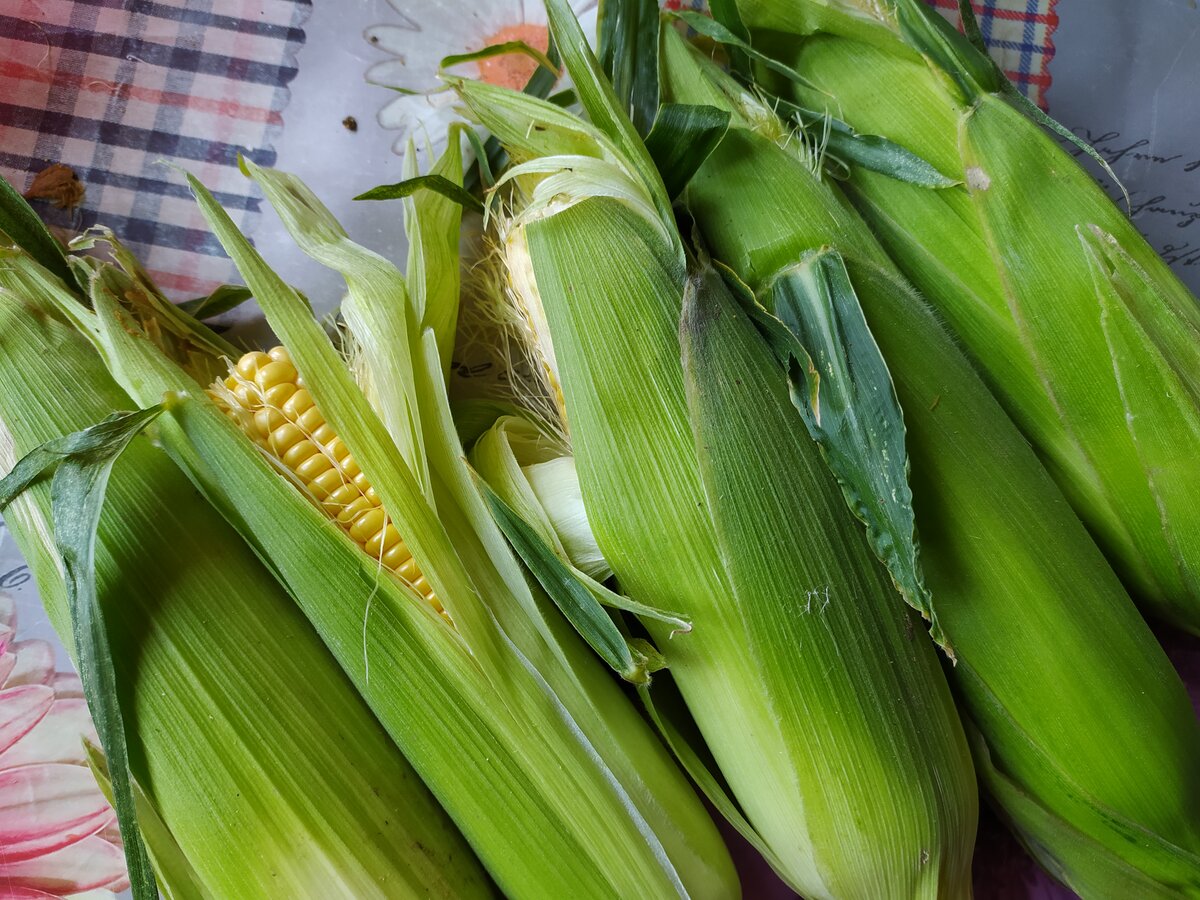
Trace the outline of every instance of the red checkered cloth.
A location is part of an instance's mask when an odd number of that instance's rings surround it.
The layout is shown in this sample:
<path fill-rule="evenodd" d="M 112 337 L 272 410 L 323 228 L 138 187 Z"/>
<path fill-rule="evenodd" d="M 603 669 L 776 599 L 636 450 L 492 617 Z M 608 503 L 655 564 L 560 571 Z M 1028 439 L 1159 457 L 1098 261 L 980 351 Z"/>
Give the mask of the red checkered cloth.
<path fill-rule="evenodd" d="M 1053 37 L 1059 21 L 1055 10 L 1058 0 L 971 0 L 982 34 L 991 55 L 1014 83 L 1032 100 L 1045 109 L 1047 105 L 1046 95 L 1051 83 L 1049 65 L 1055 53 Z M 957 0 L 927 0 L 954 24 L 961 26 Z"/>
<path fill-rule="evenodd" d="M 167 291 L 179 297 L 196 296 L 233 277 L 232 268 L 207 230 L 178 173 L 161 164 L 163 160 L 184 166 L 207 183 L 242 228 L 252 232 L 260 203 L 235 165 L 239 151 L 264 166 L 275 162 L 271 143 L 289 95 L 286 86 L 296 73 L 294 55 L 305 39 L 301 27 L 311 9 L 310 0 L 8 0 L 0 6 L 0 173 L 20 190 L 27 190 L 35 174 L 54 162 L 71 166 L 87 190 L 83 205 L 76 210 L 58 210 L 39 200 L 37 209 L 51 222 L 77 232 L 98 221 L 109 226 L 137 252 Z"/>

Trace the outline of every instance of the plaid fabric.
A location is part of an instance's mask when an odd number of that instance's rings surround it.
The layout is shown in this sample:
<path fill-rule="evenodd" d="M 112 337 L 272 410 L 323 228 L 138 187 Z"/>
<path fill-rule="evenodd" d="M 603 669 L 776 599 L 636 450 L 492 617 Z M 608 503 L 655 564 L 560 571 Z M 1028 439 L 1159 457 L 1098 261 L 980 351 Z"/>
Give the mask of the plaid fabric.
<path fill-rule="evenodd" d="M 51 223 L 78 231 L 100 221 L 129 243 L 168 292 L 183 298 L 203 293 L 234 275 L 178 175 L 160 162 L 176 162 L 202 178 L 243 229 L 252 232 L 260 205 L 235 163 L 239 152 L 264 165 L 273 164 L 272 136 L 282 125 L 281 112 L 288 99 L 286 86 L 296 73 L 293 57 L 304 41 L 303 23 L 311 9 L 311 0 L 12 0 L 0 6 L 0 174 L 25 191 L 36 173 L 57 162 L 73 168 L 87 190 L 81 208 L 71 211 L 54 209 L 44 200 L 35 204 Z"/>
<path fill-rule="evenodd" d="M 1043 108 L 1047 108 L 1046 94 L 1051 84 L 1049 65 L 1055 53 L 1053 37 L 1059 21 L 1055 11 L 1058 0 L 972 0 L 981 31 L 991 55 L 1014 83 L 1031 99 Z M 961 26 L 957 0 L 927 0 L 955 25 Z"/>

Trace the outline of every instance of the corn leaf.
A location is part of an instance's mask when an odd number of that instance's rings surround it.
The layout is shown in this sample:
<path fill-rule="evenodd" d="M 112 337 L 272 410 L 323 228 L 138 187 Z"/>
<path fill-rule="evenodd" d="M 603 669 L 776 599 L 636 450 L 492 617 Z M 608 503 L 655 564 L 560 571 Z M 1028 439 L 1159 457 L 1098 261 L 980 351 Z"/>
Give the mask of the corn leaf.
<path fill-rule="evenodd" d="M 931 60 L 955 81 L 968 102 L 982 93 L 992 93 L 1000 90 L 1003 77 L 986 54 L 981 54 L 950 23 L 937 13 L 932 13 L 918 0 L 896 0 L 897 20 L 901 36 L 917 50 Z"/>
<path fill-rule="evenodd" d="M 638 694 L 651 721 L 675 756 L 706 799 L 735 831 L 755 849 L 788 886 L 799 892 L 800 886 L 789 878 L 787 867 L 750 822 L 725 781 L 702 736 L 688 713 L 676 686 L 669 678 L 656 681 L 653 686 L 643 685 L 638 687 Z"/>
<path fill-rule="evenodd" d="M 476 120 L 502 143 L 515 162 L 551 155 L 573 155 L 612 159 L 620 156 L 614 143 L 596 129 L 564 109 L 532 95 L 514 91 L 478 80 L 446 77 L 446 81 L 464 98 Z"/>
<path fill-rule="evenodd" d="M 708 6 L 714 20 L 742 41 L 748 43 L 750 39 L 750 34 L 740 14 L 736 0 L 710 0 Z M 750 78 L 752 74 L 750 56 L 738 46 L 728 45 L 728 50 L 732 71 L 742 78 Z"/>
<path fill-rule="evenodd" d="M 139 830 L 123 715 L 119 704 L 116 674 L 95 583 L 95 542 L 101 509 L 113 464 L 131 440 L 163 412 L 162 406 L 131 413 L 115 414 L 97 425 L 49 442 L 24 457 L 0 483 L 0 511 L 51 467 L 56 468 L 52 483 L 52 515 L 56 545 L 63 564 L 79 670 L 91 715 L 107 759 L 111 761 L 114 806 L 121 829 L 127 866 L 134 896 L 140 900 L 153 900 L 158 894 L 150 859 Z"/>
<path fill-rule="evenodd" d="M 409 198 L 423 191 L 429 191 L 440 195 L 468 211 L 483 212 L 483 204 L 479 199 L 460 186 L 441 175 L 428 174 L 414 176 L 392 184 L 380 185 L 354 197 L 355 200 L 388 200 Z"/>
<path fill-rule="evenodd" d="M 841 123 L 831 123 L 825 150 L 830 154 L 848 163 L 854 163 L 866 169 L 884 174 L 894 179 L 928 188 L 941 189 L 956 186 L 959 182 L 944 175 L 928 162 L 905 148 L 878 135 L 860 134 Z"/>
<path fill-rule="evenodd" d="M 179 309 L 198 320 L 209 319 L 230 311 L 253 298 L 251 293 L 244 285 L 224 284 L 217 287 L 208 295 L 177 303 Z"/>
<path fill-rule="evenodd" d="M 243 160 L 244 169 L 260 186 L 300 248 L 318 262 L 338 272 L 345 279 L 349 295 L 342 305 L 343 316 L 366 360 L 373 379 L 368 388 L 379 407 L 379 418 L 395 444 L 388 449 L 399 451 L 408 469 L 427 498 L 431 492 L 427 464 L 422 446 L 422 427 L 413 386 L 412 334 L 418 327 L 403 276 L 389 261 L 353 242 L 330 212 L 299 178 Z M 314 340 L 319 329 L 303 303 L 285 304 L 304 325 L 291 335 L 308 333 Z M 346 379 L 346 370 L 323 335 L 319 345 L 324 365 Z M 282 304 L 272 303 L 273 297 L 287 298 L 291 292 L 276 290 L 272 298 L 254 290 L 269 319 Z M 218 237 L 230 244 L 242 237 L 235 231 L 218 231 Z M 366 405 L 361 393 L 347 393 L 359 405 Z M 284 328 L 276 328 L 291 350 Z M 315 399 L 321 388 L 309 387 Z M 221 221 L 209 211 L 210 221 Z"/>
<path fill-rule="evenodd" d="M 593 53 L 575 16 L 566 0 L 545 0 L 550 30 L 591 124 L 611 141 L 624 161 L 642 180 L 665 221 L 672 221 L 669 202 L 659 176 L 641 139 Z"/>
<path fill-rule="evenodd" d="M 555 443 L 544 438 L 533 424 L 522 418 L 515 417 L 501 420 L 477 441 L 471 457 L 482 480 L 479 484 L 482 491 L 494 493 L 506 509 L 501 512 L 520 520 L 522 526 L 531 530 L 536 543 L 555 555 L 567 571 L 560 575 L 568 576 L 590 595 L 590 604 L 623 611 L 672 625 L 670 636 L 691 631 L 691 623 L 681 614 L 656 609 L 610 590 L 581 568 L 582 562 L 575 560 L 567 551 L 568 537 L 565 524 L 557 521 L 530 480 L 529 467 L 557 462 L 573 462 L 558 456 L 561 451 Z M 526 557 L 526 552 L 514 542 L 506 523 L 497 517 L 496 505 L 488 498 L 493 516 L 531 571 L 537 572 Z M 560 603 L 553 590 L 542 582 L 551 598 Z M 573 493 L 578 494 L 578 478 L 573 478 Z M 594 647 L 593 638 L 581 631 L 581 635 Z M 588 538 L 595 552 L 594 541 L 589 529 Z M 559 493 L 566 493 L 567 489 L 559 484 Z"/>
<path fill-rule="evenodd" d="M 459 304 L 460 276 L 459 241 L 464 206 L 437 192 L 425 192 L 405 199 L 405 225 L 409 243 L 408 261 L 405 276 L 415 318 L 422 328 L 431 328 L 435 334 L 442 359 L 443 378 L 448 378 L 454 344 Z M 464 127 L 452 130 L 447 148 L 434 164 L 431 175 L 445 180 L 458 189 L 463 190 L 463 159 L 457 135 L 461 132 L 477 137 L 472 129 Z M 410 178 L 417 175 L 417 154 L 411 141 L 404 162 L 404 174 Z"/>
<path fill-rule="evenodd" d="M 912 500 L 904 418 L 888 368 L 872 335 L 841 256 L 832 249 L 805 253 L 797 264 L 778 273 L 760 289 L 770 297 L 765 303 L 805 350 L 804 366 L 783 360 L 791 373 L 807 376 L 810 361 L 819 380 L 793 385 L 792 395 L 813 439 L 821 446 L 852 511 L 865 524 L 872 549 L 885 564 L 906 602 L 930 620 L 932 637 L 953 657 L 953 651 L 938 623 L 921 568 Z"/>
<path fill-rule="evenodd" d="M 237 348 L 191 314 L 172 303 L 158 288 L 138 260 L 109 229 L 97 225 L 71 242 L 71 249 L 76 252 L 95 249 L 98 245 L 105 244 L 116 266 L 89 257 L 71 256 L 70 263 L 76 269 L 78 282 L 90 291 L 92 283 L 99 279 L 104 280 L 113 294 L 162 348 L 167 355 L 178 362 L 203 384 L 225 371 L 226 361 L 239 355 Z"/>
<path fill-rule="evenodd" d="M 543 52 L 523 41 L 515 40 L 489 45 L 479 50 L 466 53 L 447 56 L 440 61 L 439 68 L 445 69 L 462 63 L 482 61 L 499 56 L 518 54 L 528 57 L 557 78 L 559 74 L 557 65 Z"/>
<path fill-rule="evenodd" d="M 1047 807 L 1036 792 L 1030 791 L 1005 771 L 1002 760 L 995 759 L 977 731 L 967 726 L 982 787 L 996 797 L 1008 816 L 1017 818 L 1021 824 L 1019 836 L 1026 849 L 1054 877 L 1080 896 L 1123 896 L 1162 900 L 1194 895 L 1200 888 L 1200 856 L 1178 848 L 1110 809 L 1100 808 L 1091 797 L 1079 797 L 1091 818 L 1105 822 L 1102 829 L 1080 827 L 1081 816 Z M 1117 852 L 1096 835 L 1107 831 L 1119 832 Z"/>
<path fill-rule="evenodd" d="M 645 658 L 634 651 L 584 584 L 575 576 L 570 567 L 559 558 L 558 554 L 493 491 L 481 481 L 480 488 L 498 525 L 530 571 L 574 627 L 606 664 L 627 681 L 637 684 L 647 684 L 650 678 Z"/>
<path fill-rule="evenodd" d="M 615 94 L 639 134 L 646 136 L 654 123 L 659 104 L 659 90 L 657 70 L 657 52 L 660 22 L 659 6 L 654 0 L 601 0 L 598 25 L 598 57 L 605 74 L 611 83 Z"/>
<path fill-rule="evenodd" d="M 77 289 L 67 262 L 65 251 L 29 204 L 5 178 L 0 178 L 0 235 L 6 236 L 15 245 L 25 250 L 41 265 L 58 277 L 73 290 Z"/>
<path fill-rule="evenodd" d="M 1186 320 L 1174 317 L 1147 283 L 1145 275 L 1111 235 L 1080 228 L 1080 237 L 1093 276 L 1102 327 L 1124 411 L 1124 419 L 1160 514 L 1161 536 L 1169 547 L 1180 577 L 1193 594 L 1200 593 L 1200 575 L 1193 563 L 1200 558 L 1200 540 L 1190 528 L 1183 527 L 1180 512 L 1194 507 L 1197 460 L 1180 454 L 1181 435 L 1185 444 L 1200 448 L 1200 355 L 1197 351 L 1199 335 L 1187 326 Z M 1186 625 L 1189 619 L 1185 610 L 1179 610 L 1179 620 Z"/>
<path fill-rule="evenodd" d="M 703 14 L 689 10 L 669 11 L 667 14 L 680 20 L 700 34 L 720 44 L 732 48 L 738 53 L 743 54 L 796 84 L 815 89 L 811 82 L 790 66 L 752 47 L 748 39 L 740 37 L 719 21 Z"/>
<path fill-rule="evenodd" d="M 710 106 L 667 103 L 662 105 L 645 141 L 648 150 L 663 180 L 668 197 L 674 200 L 684 189 L 692 177 L 724 137 L 731 121 L 730 113 Z"/>

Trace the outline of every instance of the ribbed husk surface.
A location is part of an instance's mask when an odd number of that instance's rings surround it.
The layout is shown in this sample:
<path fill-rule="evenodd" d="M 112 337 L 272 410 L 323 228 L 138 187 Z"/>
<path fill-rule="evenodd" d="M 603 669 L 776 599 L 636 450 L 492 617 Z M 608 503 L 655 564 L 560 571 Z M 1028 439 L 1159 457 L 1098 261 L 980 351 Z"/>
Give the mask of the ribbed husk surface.
<path fill-rule="evenodd" d="M 964 86 L 899 38 L 891 15 L 878 20 L 848 9 L 848 4 L 790 0 L 739 3 L 749 24 L 777 31 L 760 39 L 812 81 L 814 89 L 798 89 L 798 98 L 814 109 L 829 109 L 862 132 L 882 135 L 923 156 L 963 185 L 931 192 L 856 168 L 848 192 L 900 268 L 950 326 L 1138 600 L 1149 612 L 1200 634 L 1200 509 L 1194 501 L 1194 459 L 1200 447 L 1200 402 L 1195 373 L 1200 354 L 1200 310 L 1194 298 L 1092 177 L 1046 132 L 987 85 Z M 978 55 L 961 40 L 959 52 Z M 811 12 L 819 6 L 824 10 L 818 23 Z"/>
<path fill-rule="evenodd" d="M 1092 896 L 1172 896 L 1200 889 L 1200 729 L 1178 677 L 1109 566 L 1038 460 L 933 313 L 899 275 L 861 220 L 833 185 L 818 180 L 796 152 L 736 127 L 690 183 L 685 200 L 714 255 L 734 268 L 770 311 L 777 275 L 807 251 L 830 245 L 844 256 L 863 310 L 890 369 L 904 413 L 920 550 L 935 612 L 958 661 L 948 671 L 973 743 L 977 771 L 995 803 L 1041 862 L 1074 889 Z M 662 75 L 671 100 L 731 105 L 717 86 L 731 81 L 667 33 Z"/>
<path fill-rule="evenodd" d="M 490 881 L 465 841 L 370 712 L 302 614 L 241 538 L 196 491 L 167 455 L 140 436 L 115 465 L 100 525 L 97 549 L 97 583 L 116 666 L 135 777 L 169 830 L 195 879 L 190 886 L 172 882 L 169 872 L 160 870 L 160 885 L 168 895 L 240 898 L 295 897 L 493 897 Z M 8 471 L 16 459 L 48 440 L 93 424 L 114 411 L 134 408 L 88 342 L 6 274 L 0 305 L 0 469 Z M 52 623 L 69 648 L 72 634 L 65 591 L 54 550 L 48 481 L 23 494 L 8 511 L 7 522 L 30 564 Z M 151 842 L 160 859 L 172 854 Z"/>

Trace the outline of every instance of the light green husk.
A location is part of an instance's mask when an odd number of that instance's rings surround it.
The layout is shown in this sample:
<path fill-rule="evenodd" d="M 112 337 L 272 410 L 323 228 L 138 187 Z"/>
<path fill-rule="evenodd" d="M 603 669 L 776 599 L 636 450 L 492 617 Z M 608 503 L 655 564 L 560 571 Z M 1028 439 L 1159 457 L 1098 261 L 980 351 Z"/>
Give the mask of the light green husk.
<path fill-rule="evenodd" d="M 854 170 L 849 193 L 894 259 L 962 341 L 1003 405 L 1037 450 L 1068 499 L 1147 611 L 1200 634 L 1200 507 L 1195 502 L 1195 457 L 1200 447 L 1200 401 L 1180 384 L 1194 379 L 1200 335 L 1200 306 L 1119 208 L 1055 140 L 1007 99 L 1005 81 L 973 47 L 947 27 L 929 29 L 919 3 L 893 0 L 894 10 L 881 18 L 867 18 L 846 3 L 828 3 L 828 21 L 807 23 L 810 0 L 758 0 L 740 5 L 749 24 L 793 33 L 766 38 L 825 94 L 797 90 L 805 103 L 835 110 L 855 127 L 885 135 L 926 157 L 964 184 L 946 191 L 925 192 L 876 174 Z M 873 45 L 836 36 L 849 21 L 873 30 Z M 1154 321 L 1154 326 L 1117 335 L 1112 326 L 1125 320 Z M 941 50 L 920 40 L 926 32 L 945 44 Z M 1171 416 L 1162 416 L 1161 397 L 1171 396 Z"/>
<path fill-rule="evenodd" d="M 914 626 L 850 516 L 814 444 L 792 439 L 800 421 L 757 334 L 712 274 L 686 281 L 683 254 L 662 185 L 595 67 L 563 3 L 548 5 L 555 38 L 595 128 L 544 104 L 478 83 L 457 84 L 473 112 L 522 164 L 505 175 L 514 186 L 513 213 L 504 224 L 508 264 L 532 274 L 523 302 L 544 312 L 565 402 L 580 486 L 595 539 L 628 596 L 656 607 L 679 610 L 695 624 L 692 633 L 670 641 L 666 624 L 645 620 L 760 845 L 789 883 L 813 897 L 931 897 L 966 893 L 976 810 L 969 758 L 930 644 L 912 639 Z"/>
<path fill-rule="evenodd" d="M 143 405 L 169 398 L 158 432 L 164 446 L 218 509 L 233 522 L 290 592 L 381 722 L 461 829 L 504 893 L 517 897 L 737 896 L 736 878 L 724 844 L 692 788 L 637 711 L 545 597 L 530 587 L 477 491 L 451 423 L 437 322 L 453 321 L 428 306 L 449 293 L 426 288 L 409 294 L 405 280 L 387 262 L 352 243 L 332 216 L 297 179 L 247 164 L 303 250 L 346 275 L 351 327 L 360 343 L 382 333 L 401 343 L 388 354 L 363 353 L 359 364 L 369 368 L 369 397 L 359 388 L 301 297 L 279 280 L 198 182 L 191 182 L 202 208 L 288 350 L 323 415 L 353 453 L 451 618 L 453 626 L 370 559 L 284 478 L 124 310 L 110 277 L 93 280 L 94 316 L 76 315 L 80 327 L 93 338 L 118 380 Z M 445 232 L 426 222 L 422 233 L 443 240 Z M 411 303 L 414 294 L 428 304 L 418 317 Z"/>
<path fill-rule="evenodd" d="M 116 463 L 100 525 L 97 558 L 97 590 L 106 616 L 135 775 L 144 791 L 143 828 L 163 891 L 173 897 L 400 897 L 484 897 L 492 894 L 488 878 L 461 836 L 371 714 L 303 616 L 241 538 L 195 490 L 169 458 L 145 437 L 138 437 Z M 8 471 L 19 457 L 50 439 L 81 429 L 117 410 L 135 409 L 83 336 L 57 317 L 56 305 L 77 303 L 60 281 L 16 251 L 4 250 L 0 261 L 0 470 Z M 20 497 L 7 512 L 7 522 L 30 564 L 51 620 L 70 649 L 72 632 L 63 581 L 53 542 L 48 482 L 40 482 Z"/>
<path fill-rule="evenodd" d="M 1022 840 L 1057 877 L 1086 896 L 1113 896 L 1113 886 L 1136 887 L 1135 896 L 1164 897 L 1200 891 L 1200 729 L 1178 677 L 1108 565 L 1026 443 L 928 308 L 901 278 L 836 188 L 818 179 L 792 143 L 782 146 L 744 126 L 736 128 L 691 182 L 685 200 L 712 252 L 743 277 L 767 312 L 778 312 L 789 268 L 813 250 L 832 245 L 845 259 L 854 290 L 890 370 L 904 412 L 921 559 L 935 614 L 958 662 L 949 670 L 971 738 L 980 779 Z M 700 91 L 708 102 L 742 89 L 672 35 L 665 33 L 662 80 L 671 99 L 694 103 Z"/>

